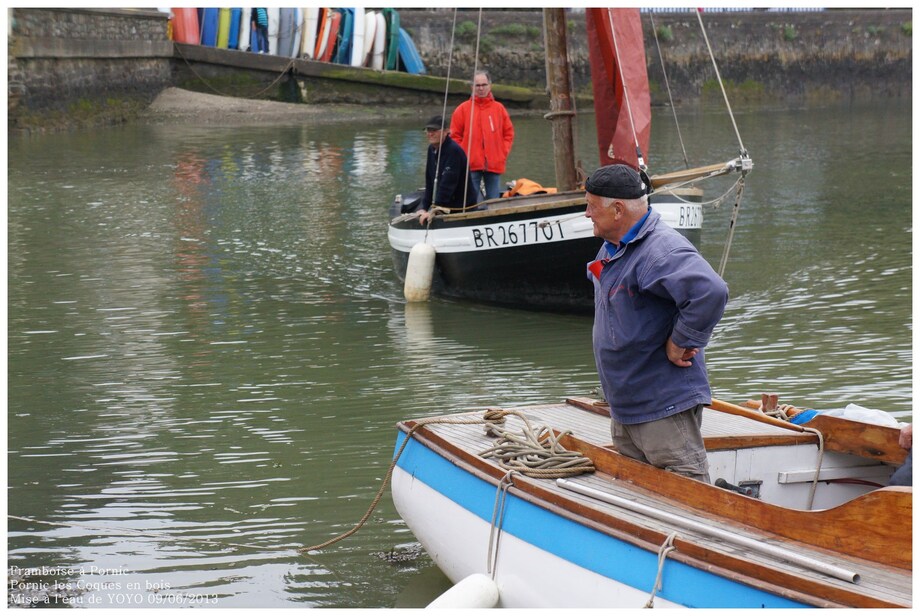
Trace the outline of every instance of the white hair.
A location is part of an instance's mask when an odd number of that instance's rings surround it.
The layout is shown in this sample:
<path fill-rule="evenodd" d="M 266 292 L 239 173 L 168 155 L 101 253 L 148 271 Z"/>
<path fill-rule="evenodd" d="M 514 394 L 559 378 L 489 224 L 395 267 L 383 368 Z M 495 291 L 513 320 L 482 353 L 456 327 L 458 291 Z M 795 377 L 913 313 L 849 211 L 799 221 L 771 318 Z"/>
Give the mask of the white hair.
<path fill-rule="evenodd" d="M 624 199 L 612 197 L 599 196 L 602 207 L 606 208 L 611 206 L 614 201 L 620 201 L 624 203 L 629 211 L 638 210 L 644 211 L 648 206 L 648 195 L 644 195 L 635 199 Z"/>

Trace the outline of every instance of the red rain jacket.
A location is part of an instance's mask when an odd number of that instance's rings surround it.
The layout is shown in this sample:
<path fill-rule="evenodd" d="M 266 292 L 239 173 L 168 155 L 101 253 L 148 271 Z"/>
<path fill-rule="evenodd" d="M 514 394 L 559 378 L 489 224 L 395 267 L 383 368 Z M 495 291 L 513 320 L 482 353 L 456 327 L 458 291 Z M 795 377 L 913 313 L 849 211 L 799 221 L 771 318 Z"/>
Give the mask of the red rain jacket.
<path fill-rule="evenodd" d="M 468 156 L 471 171 L 485 171 L 499 174 L 504 173 L 507 157 L 511 150 L 514 137 L 514 129 L 510 118 L 504 106 L 490 94 L 485 97 L 474 97 L 461 103 L 453 112 L 450 128 L 450 137 L 461 146 Z M 473 124 L 471 131 L 470 118 L 470 111 L 473 99 L 475 103 L 472 120 Z M 472 142 L 469 138 L 472 132 Z"/>

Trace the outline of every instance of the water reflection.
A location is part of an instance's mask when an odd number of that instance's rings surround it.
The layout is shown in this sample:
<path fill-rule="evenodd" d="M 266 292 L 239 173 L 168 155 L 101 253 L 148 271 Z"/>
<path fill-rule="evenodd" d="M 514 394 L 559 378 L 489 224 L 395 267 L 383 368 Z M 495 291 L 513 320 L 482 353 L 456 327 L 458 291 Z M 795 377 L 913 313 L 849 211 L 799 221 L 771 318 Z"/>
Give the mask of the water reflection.
<path fill-rule="evenodd" d="M 9 513 L 63 526 L 11 520 L 8 551 L 11 565 L 125 567 L 124 575 L 85 575 L 84 582 L 169 584 L 172 589 L 217 596 L 219 607 L 381 607 L 403 602 L 401 591 L 413 585 L 436 594 L 441 582 L 430 565 L 386 498 L 357 536 L 305 558 L 293 548 L 316 544 L 347 530 L 364 514 L 386 472 L 399 419 L 483 406 L 528 404 L 587 394 L 596 386 L 589 319 L 508 310 L 441 300 L 407 306 L 394 274 L 386 238 L 386 212 L 393 196 L 423 184 L 425 137 L 414 123 L 388 126 L 303 126 L 229 129 L 132 127 L 10 141 L 8 218 Z M 910 414 L 911 168 L 910 109 L 843 108 L 738 114 L 740 128 L 755 159 L 726 276 L 733 296 L 707 357 L 716 395 L 736 402 L 769 390 L 804 406 L 839 408 L 850 402 Z M 552 185 L 548 131 L 543 120 L 521 118 L 506 178 L 528 177 Z M 722 118 L 700 113 L 684 132 L 694 163 L 732 158 L 732 131 Z M 721 253 L 730 211 L 708 210 L 702 252 L 716 261 Z M 682 166 L 673 133 L 652 131 L 655 171 Z M 590 169 L 595 163 L 592 117 L 580 118 L 579 156 Z M 850 126 L 866 127 L 859 148 L 853 148 Z M 871 179 L 853 171 L 853 162 L 872 168 Z M 405 562 L 380 556 L 408 552 Z M 102 589 L 89 593 L 103 600 L 112 596 Z"/>

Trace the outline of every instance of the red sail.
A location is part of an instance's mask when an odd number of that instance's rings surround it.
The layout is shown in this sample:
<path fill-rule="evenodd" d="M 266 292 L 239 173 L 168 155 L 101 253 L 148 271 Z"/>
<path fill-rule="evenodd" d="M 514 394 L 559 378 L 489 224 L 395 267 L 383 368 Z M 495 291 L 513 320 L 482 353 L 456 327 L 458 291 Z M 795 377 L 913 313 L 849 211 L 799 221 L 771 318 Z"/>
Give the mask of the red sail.
<path fill-rule="evenodd" d="M 644 158 L 647 163 L 651 116 L 649 88 L 641 21 L 639 9 L 587 8 L 586 13 L 590 63 L 593 86 L 598 141 L 601 164 L 626 163 L 638 169 L 636 140 Z M 615 32 L 615 46 L 610 24 Z"/>

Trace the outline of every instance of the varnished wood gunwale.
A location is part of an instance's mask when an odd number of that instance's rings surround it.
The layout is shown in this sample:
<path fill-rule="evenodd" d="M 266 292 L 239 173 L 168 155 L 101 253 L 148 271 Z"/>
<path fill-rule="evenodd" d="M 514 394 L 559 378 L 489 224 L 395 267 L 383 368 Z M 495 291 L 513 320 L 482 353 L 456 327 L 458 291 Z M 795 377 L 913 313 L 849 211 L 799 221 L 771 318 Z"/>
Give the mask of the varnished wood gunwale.
<path fill-rule="evenodd" d="M 766 435 L 704 436 L 704 446 L 709 451 L 715 451 L 731 449 L 812 443 L 817 444 L 819 439 L 815 434 L 803 431 L 800 427 L 766 416 L 761 413 L 740 407 L 732 408 L 711 406 L 710 408 L 731 414 L 739 415 L 757 421 L 785 429 L 787 433 L 781 436 L 774 434 Z M 609 417 L 609 408 L 606 403 L 589 398 L 581 397 L 566 398 L 566 403 L 598 415 Z"/>
<path fill-rule="evenodd" d="M 591 458 L 597 469 L 613 477 L 668 496 L 672 500 L 710 516 L 719 511 L 719 517 L 808 545 L 845 555 L 853 555 L 877 563 L 907 570 L 912 569 L 912 545 L 903 537 L 910 537 L 912 530 L 912 488 L 889 487 L 875 490 L 836 507 L 817 511 L 802 511 L 778 506 L 686 478 L 625 457 L 612 450 L 599 447 L 573 436 L 567 436 L 562 441 L 563 446 Z"/>
<path fill-rule="evenodd" d="M 710 570 L 721 576 L 808 604 L 826 607 L 906 607 L 902 603 L 867 594 L 856 584 L 852 588 L 825 582 L 817 577 L 806 577 L 747 559 L 710 549 L 702 543 L 678 538 L 674 541 L 677 551 L 668 556 L 703 570 Z M 666 538 L 666 533 L 643 527 L 604 511 L 585 506 L 557 491 L 545 488 L 540 482 L 517 476 L 511 493 L 537 506 L 545 508 L 574 521 L 652 552 L 656 551 Z M 505 472 L 495 465 L 461 448 L 427 428 L 422 428 L 413 435 L 426 446 L 466 471 L 496 485 Z M 600 449 L 618 458 L 616 466 L 621 463 L 643 467 L 653 476 L 653 494 L 669 493 L 661 487 L 660 479 L 675 479 L 685 483 L 693 481 L 634 461 L 616 453 L 567 436 L 568 446 L 594 458 Z M 748 500 L 754 500 L 694 481 L 680 486 L 682 492 L 709 490 Z M 402 422 L 399 427 L 406 432 L 415 422 Z M 757 528 L 757 532 L 769 535 L 776 534 Z M 609 466 L 602 456 L 598 456 L 605 468 Z M 705 509 L 700 514 L 710 515 Z"/>
<path fill-rule="evenodd" d="M 898 443 L 899 430 L 893 427 L 869 424 L 820 414 L 803 426 L 794 424 L 766 415 L 758 410 L 759 404 L 754 401 L 748 401 L 742 406 L 714 399 L 709 407 L 713 410 L 741 416 L 766 424 L 798 432 L 798 436 L 791 433 L 782 440 L 775 436 L 763 437 L 708 437 L 704 439 L 706 449 L 712 451 L 742 447 L 755 447 L 782 444 L 818 443 L 818 437 L 812 433 L 805 431 L 806 427 L 820 432 L 824 440 L 825 450 L 867 458 L 890 464 L 899 465 L 904 463 L 907 453 Z M 610 415 L 606 403 L 589 398 L 573 397 L 566 400 L 569 404 L 596 414 Z M 791 416 L 798 414 L 802 410 L 792 408 Z"/>
<path fill-rule="evenodd" d="M 819 414 L 804 425 L 821 432 L 824 437 L 826 449 L 878 460 L 889 464 L 902 465 L 906 459 L 907 451 L 899 445 L 899 428 L 864 423 L 843 418 Z M 759 402 L 747 401 L 744 406 L 753 409 L 759 408 Z M 787 413 L 793 417 L 803 411 L 792 406 Z"/>

